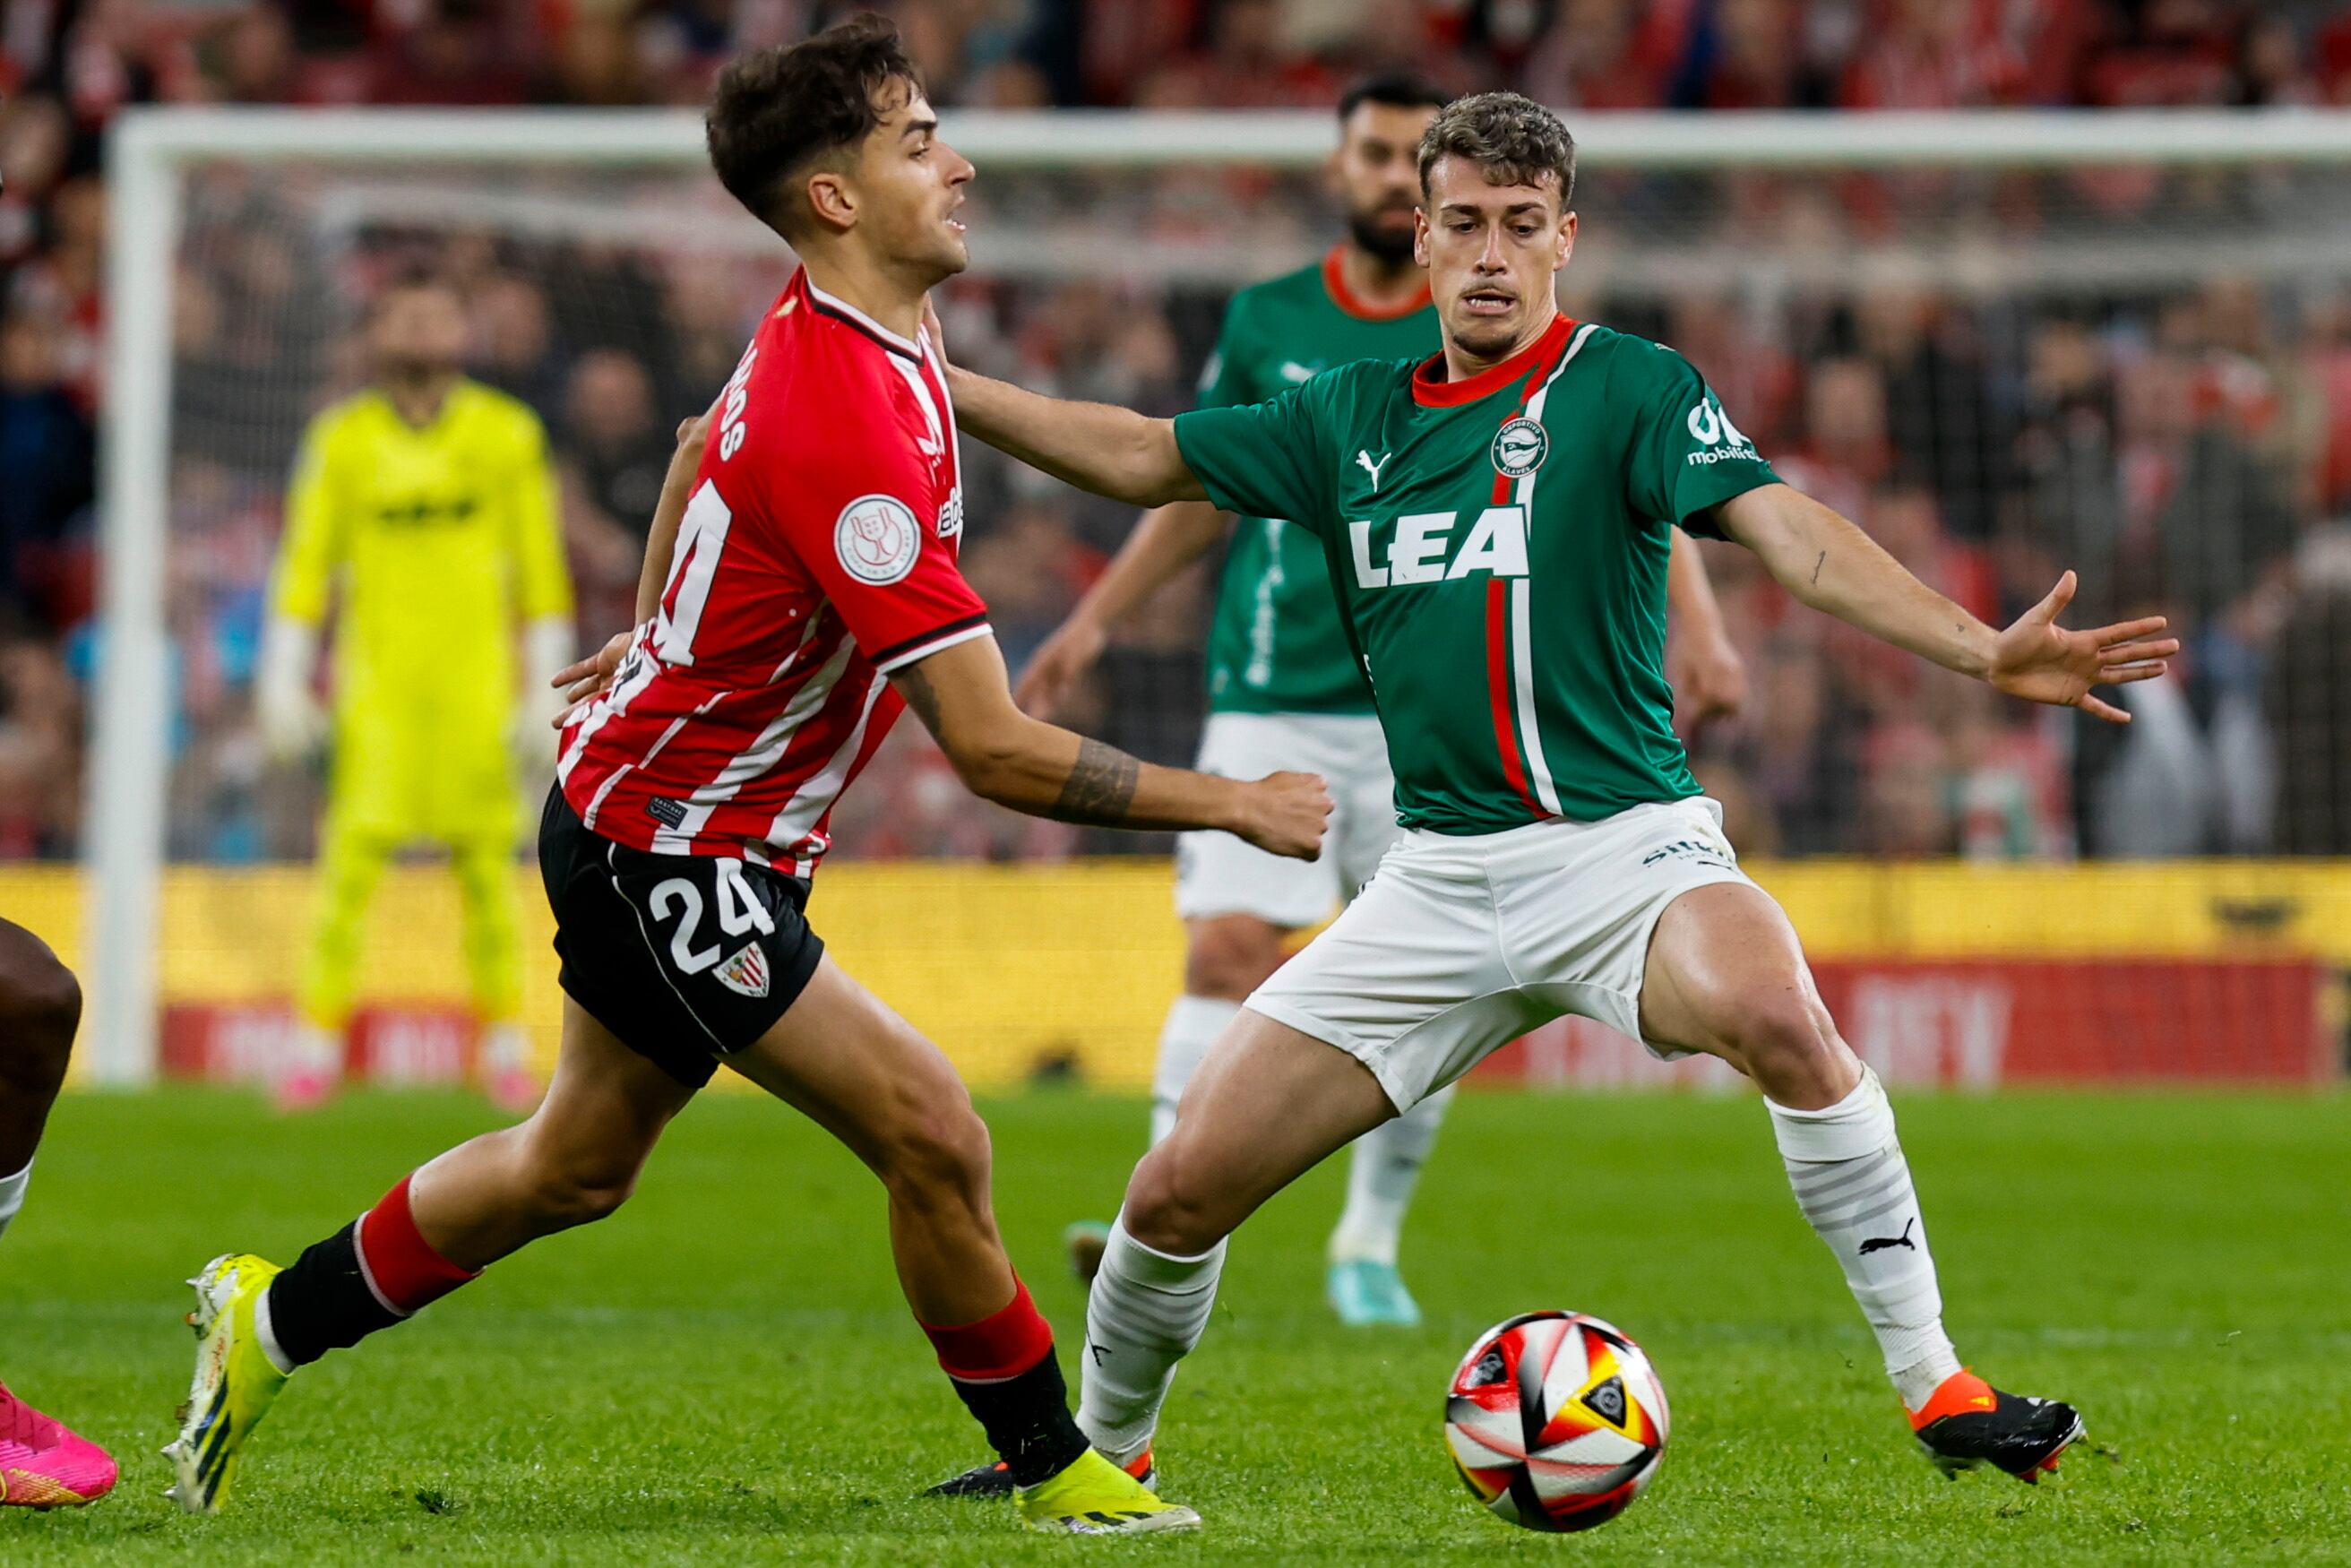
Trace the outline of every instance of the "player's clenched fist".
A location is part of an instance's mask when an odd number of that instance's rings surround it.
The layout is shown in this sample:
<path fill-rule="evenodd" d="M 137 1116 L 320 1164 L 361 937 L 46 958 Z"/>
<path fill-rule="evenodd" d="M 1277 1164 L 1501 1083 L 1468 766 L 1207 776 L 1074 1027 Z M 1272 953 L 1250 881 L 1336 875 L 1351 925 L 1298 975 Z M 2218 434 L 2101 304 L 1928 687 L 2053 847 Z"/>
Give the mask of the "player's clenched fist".
<path fill-rule="evenodd" d="M 1312 773 L 1276 772 L 1244 786 L 1249 805 L 1238 835 L 1259 848 L 1282 856 L 1311 861 L 1317 858 L 1333 804 L 1322 777 Z"/>

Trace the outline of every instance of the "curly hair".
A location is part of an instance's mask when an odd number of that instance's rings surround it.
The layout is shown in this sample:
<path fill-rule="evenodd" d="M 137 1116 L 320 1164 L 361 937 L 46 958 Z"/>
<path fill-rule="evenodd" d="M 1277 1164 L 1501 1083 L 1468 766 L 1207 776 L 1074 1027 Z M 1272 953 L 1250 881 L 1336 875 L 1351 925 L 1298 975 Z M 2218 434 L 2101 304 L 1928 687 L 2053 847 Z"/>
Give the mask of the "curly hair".
<path fill-rule="evenodd" d="M 1425 132 L 1417 153 L 1417 169 L 1424 197 L 1428 194 L 1430 172 L 1437 160 L 1449 154 L 1476 164 L 1490 184 L 1537 184 L 1547 175 L 1557 180 L 1562 208 L 1572 200 L 1575 171 L 1575 149 L 1573 138 L 1553 112 L 1513 91 L 1494 91 L 1463 97 L 1445 107 Z"/>
<path fill-rule="evenodd" d="M 721 72 L 705 119 L 705 138 L 711 162 L 723 186 L 757 217 L 788 236 L 806 220 L 805 205 L 796 191 L 797 181 L 821 160 L 859 145 L 900 101 L 888 94 L 893 83 L 911 95 L 923 91 L 921 78 L 893 23 L 868 12 L 794 45 L 768 48 L 739 57 Z"/>

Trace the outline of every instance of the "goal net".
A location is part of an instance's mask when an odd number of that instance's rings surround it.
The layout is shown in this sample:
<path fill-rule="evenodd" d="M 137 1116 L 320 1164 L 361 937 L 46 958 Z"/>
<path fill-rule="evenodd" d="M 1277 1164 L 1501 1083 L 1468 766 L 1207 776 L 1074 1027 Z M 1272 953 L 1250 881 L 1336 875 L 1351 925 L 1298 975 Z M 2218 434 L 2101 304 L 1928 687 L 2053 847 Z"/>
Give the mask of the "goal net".
<path fill-rule="evenodd" d="M 1802 610 L 1730 546 L 1706 554 L 1751 688 L 1744 711 L 1696 737 L 1695 766 L 1744 855 L 1797 917 L 1847 1031 L 1889 1072 L 1953 1083 L 2124 1075 L 2304 1078 L 2334 1071 L 2324 1002 L 2351 923 L 2335 855 L 2351 852 L 2351 543 L 2336 522 L 2351 495 L 2351 123 L 2329 116 L 1581 117 L 1580 233 L 1562 308 L 1679 348 L 1786 478 L 1850 516 L 1928 582 L 1998 624 L 2077 570 L 2077 617 L 2168 612 L 2189 643 L 2177 677 L 2131 689 L 2127 731 L 2010 703 Z M 623 627 L 673 424 L 708 403 L 792 262 L 709 178 L 691 116 L 166 111 L 129 115 L 114 138 L 105 638 L 91 785 L 92 950 L 102 956 L 97 1071 L 109 1080 L 236 1068 L 268 1055 L 304 942 L 323 771 L 270 763 L 254 723 L 254 664 L 290 462 L 308 418 L 366 381 L 362 313 L 386 280 L 421 267 L 457 287 L 470 320 L 469 373 L 530 403 L 550 432 L 583 646 Z M 1185 408 L 1234 288 L 1313 260 L 1340 229 L 1317 172 L 1333 131 L 1324 116 L 1070 114 L 951 116 L 946 134 L 980 166 L 969 210 L 974 267 L 945 295 L 955 357 L 1038 388 L 1168 413 Z M 845 805 L 815 914 L 836 949 L 987 1082 L 1061 1071 L 1135 1083 L 1177 974 L 1163 840 L 1081 833 L 977 804 L 908 725 Z M 1081 496 L 966 442 L 968 570 L 1017 667 L 1125 535 L 1132 510 Z M 450 1062 L 465 995 L 448 879 L 430 862 L 395 868 L 376 904 L 361 989 L 382 1017 L 367 1060 L 381 1074 L 434 1076 Z M 1151 759 L 1189 761 L 1202 718 L 1211 562 L 1123 625 L 1071 722 Z M 1494 1071 L 1583 1082 L 1655 1078 L 1632 1045 L 1578 1028 L 1550 1030 Z M 534 1022 L 556 1017 L 540 898 L 518 860 Z"/>

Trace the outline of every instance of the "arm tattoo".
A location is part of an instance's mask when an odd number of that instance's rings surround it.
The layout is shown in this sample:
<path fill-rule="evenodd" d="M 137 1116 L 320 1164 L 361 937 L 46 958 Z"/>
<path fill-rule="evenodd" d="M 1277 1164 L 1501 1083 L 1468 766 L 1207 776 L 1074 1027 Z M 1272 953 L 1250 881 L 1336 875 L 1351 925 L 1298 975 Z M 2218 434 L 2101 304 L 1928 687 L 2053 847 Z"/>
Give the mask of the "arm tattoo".
<path fill-rule="evenodd" d="M 1825 549 L 1819 553 L 1811 579 L 1812 585 L 1816 587 L 1825 560 Z"/>
<path fill-rule="evenodd" d="M 941 712 L 935 693 L 917 663 L 895 673 L 892 677 L 905 703 L 914 709 L 927 730 L 936 737 L 941 726 Z"/>
<path fill-rule="evenodd" d="M 1055 820 L 1081 824 L 1105 825 L 1124 821 L 1139 780 L 1140 763 L 1129 755 L 1092 738 L 1084 738 L 1057 801 L 1047 814 Z"/>

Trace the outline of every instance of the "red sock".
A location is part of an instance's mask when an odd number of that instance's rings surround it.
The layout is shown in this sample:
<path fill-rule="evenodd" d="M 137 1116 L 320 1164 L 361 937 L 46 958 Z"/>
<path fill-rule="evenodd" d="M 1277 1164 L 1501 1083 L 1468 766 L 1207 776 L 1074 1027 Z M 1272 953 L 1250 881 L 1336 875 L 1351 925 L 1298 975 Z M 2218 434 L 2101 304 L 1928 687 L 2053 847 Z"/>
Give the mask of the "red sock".
<path fill-rule="evenodd" d="M 975 1322 L 955 1327 L 923 1325 L 959 1397 L 977 1419 L 1018 1486 L 1037 1485 L 1082 1457 L 1088 1446 L 1067 1408 L 1067 1392 L 1053 1351 L 1052 1332 L 1016 1275 L 1014 1298 L 1004 1308 Z"/>
<path fill-rule="evenodd" d="M 479 1276 L 479 1270 L 467 1270 L 448 1260 L 428 1244 L 416 1226 L 410 1201 L 411 1177 L 404 1177 L 357 1223 L 355 1245 L 360 1269 L 371 1292 L 387 1310 L 405 1317 Z"/>
<path fill-rule="evenodd" d="M 983 1383 L 1002 1382 L 1020 1375 L 1051 1354 L 1054 1342 L 1050 1326 L 1035 1309 L 1028 1289 L 1015 1275 L 1015 1295 L 1004 1308 L 975 1322 L 955 1327 L 922 1326 L 933 1343 L 942 1368 L 958 1381 Z"/>

